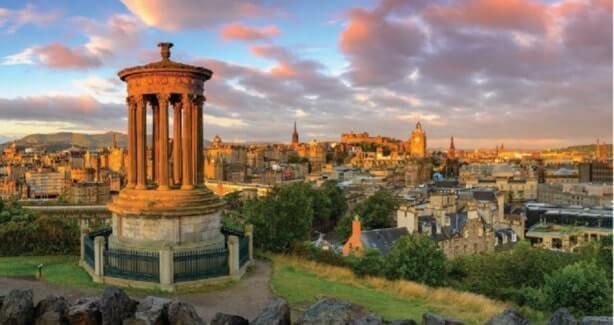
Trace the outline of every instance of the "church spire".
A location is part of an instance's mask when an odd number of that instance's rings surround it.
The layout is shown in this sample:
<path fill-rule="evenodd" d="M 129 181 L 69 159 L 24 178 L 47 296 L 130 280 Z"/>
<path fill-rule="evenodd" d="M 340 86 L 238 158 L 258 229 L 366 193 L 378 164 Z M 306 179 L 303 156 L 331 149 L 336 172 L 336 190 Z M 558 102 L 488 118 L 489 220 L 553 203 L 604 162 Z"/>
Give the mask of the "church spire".
<path fill-rule="evenodd" d="M 292 136 L 292 142 L 291 140 L 292 145 L 298 145 L 299 143 L 299 137 L 296 124 L 296 121 L 294 121 L 294 124 Z"/>
<path fill-rule="evenodd" d="M 455 157 L 455 151 L 454 138 L 452 135 L 450 139 L 450 145 L 447 154 L 449 159 L 454 159 Z"/>

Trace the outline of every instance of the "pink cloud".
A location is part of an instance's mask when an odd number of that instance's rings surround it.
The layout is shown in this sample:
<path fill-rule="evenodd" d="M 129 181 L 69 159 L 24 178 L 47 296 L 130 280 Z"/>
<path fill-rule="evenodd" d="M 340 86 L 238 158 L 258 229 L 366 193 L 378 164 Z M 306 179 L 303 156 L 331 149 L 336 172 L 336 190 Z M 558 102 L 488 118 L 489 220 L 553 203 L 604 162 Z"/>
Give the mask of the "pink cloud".
<path fill-rule="evenodd" d="M 28 24 L 32 24 L 40 27 L 48 25 L 54 22 L 61 16 L 61 12 L 56 10 L 43 12 L 38 10 L 35 5 L 28 4 L 23 9 L 17 10 L 12 10 L 0 8 L 0 27 L 5 24 L 7 24 L 9 33 L 14 33 L 23 26 Z"/>
<path fill-rule="evenodd" d="M 102 65 L 101 61 L 97 58 L 89 55 L 84 51 L 77 49 L 72 49 L 58 43 L 54 43 L 49 45 L 35 48 L 34 52 L 38 54 L 41 63 L 49 67 L 61 69 L 76 69 L 96 67 Z"/>
<path fill-rule="evenodd" d="M 275 26 L 269 26 L 260 28 L 256 27 L 252 27 L 241 24 L 229 24 L 224 26 L 221 32 L 222 38 L 226 40 L 237 40 L 248 41 L 263 40 L 267 40 L 279 35 L 280 33 L 279 29 Z"/>

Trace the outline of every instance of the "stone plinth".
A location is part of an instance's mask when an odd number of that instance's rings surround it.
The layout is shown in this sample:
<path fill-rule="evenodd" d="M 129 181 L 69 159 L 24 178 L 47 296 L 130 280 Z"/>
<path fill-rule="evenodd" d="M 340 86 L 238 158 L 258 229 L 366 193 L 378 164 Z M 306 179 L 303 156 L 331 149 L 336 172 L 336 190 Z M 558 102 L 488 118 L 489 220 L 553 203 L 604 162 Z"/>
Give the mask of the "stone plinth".
<path fill-rule="evenodd" d="M 221 225 L 221 209 L 223 204 L 210 190 L 203 188 L 197 188 L 188 191 L 182 190 L 171 190 L 165 191 L 124 189 L 108 207 L 113 213 L 113 230 L 112 235 L 109 239 L 110 248 L 119 248 L 143 250 L 157 250 L 164 247 L 173 247 L 174 251 L 186 249 L 217 248 L 224 246 L 224 238 L 220 231 Z"/>

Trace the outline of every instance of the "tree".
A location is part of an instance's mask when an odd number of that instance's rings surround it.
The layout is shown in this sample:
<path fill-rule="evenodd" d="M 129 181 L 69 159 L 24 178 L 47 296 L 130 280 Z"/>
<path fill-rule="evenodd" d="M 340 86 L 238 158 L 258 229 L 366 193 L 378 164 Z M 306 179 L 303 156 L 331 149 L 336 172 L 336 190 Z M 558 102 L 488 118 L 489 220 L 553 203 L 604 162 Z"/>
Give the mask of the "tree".
<path fill-rule="evenodd" d="M 385 273 L 387 277 L 395 279 L 398 278 L 420 282 L 429 285 L 440 285 L 444 284 L 446 276 L 446 259 L 444 254 L 435 242 L 426 236 L 418 234 L 411 234 L 400 238 L 394 243 L 393 247 L 385 260 L 386 264 Z"/>
<path fill-rule="evenodd" d="M 363 255 L 358 257 L 354 257 L 354 262 L 350 264 L 352 264 L 352 268 L 355 274 L 359 276 L 378 276 L 382 275 L 385 268 L 385 261 L 383 256 L 376 250 L 368 249 L 364 251 Z"/>
<path fill-rule="evenodd" d="M 565 267 L 559 272 L 554 272 L 550 275 L 546 276 L 545 284 L 543 289 L 546 303 L 551 310 L 555 310 L 561 307 L 566 307 L 578 317 L 586 315 L 612 315 L 612 291 L 607 279 L 612 274 L 607 274 L 593 262 L 587 262 L 583 261 Z"/>
<path fill-rule="evenodd" d="M 391 193 L 381 189 L 364 201 L 358 204 L 354 209 L 353 215 L 357 214 L 360 218 L 362 228 L 363 230 L 393 227 L 395 224 L 393 215 L 397 208 L 397 203 Z M 349 215 L 345 215 L 340 221 L 337 227 L 337 232 L 340 238 L 347 239 L 351 231 L 352 217 Z"/>
<path fill-rule="evenodd" d="M 267 197 L 250 200 L 244 203 L 243 213 L 248 223 L 254 224 L 254 240 L 256 245 L 264 249 L 279 252 L 288 251 L 294 242 L 308 240 L 310 235 L 313 217 L 314 213 L 313 208 L 313 200 L 311 196 L 311 185 L 306 183 L 301 182 L 279 187 L 275 187 Z"/>
<path fill-rule="evenodd" d="M 337 185 L 336 181 L 329 180 L 329 181 L 324 182 L 320 188 L 314 191 L 314 199 L 313 203 L 314 211 L 314 228 L 324 232 L 329 232 L 332 228 L 347 211 L 347 202 L 344 193 Z"/>

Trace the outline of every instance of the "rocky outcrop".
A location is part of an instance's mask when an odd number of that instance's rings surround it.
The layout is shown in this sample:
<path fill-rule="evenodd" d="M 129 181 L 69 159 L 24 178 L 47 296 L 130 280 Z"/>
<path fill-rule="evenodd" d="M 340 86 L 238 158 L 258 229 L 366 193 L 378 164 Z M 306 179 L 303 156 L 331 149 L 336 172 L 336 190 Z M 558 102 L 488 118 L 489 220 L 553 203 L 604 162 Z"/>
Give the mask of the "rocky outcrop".
<path fill-rule="evenodd" d="M 531 323 L 527 319 L 523 317 L 520 313 L 513 309 L 507 309 L 502 313 L 493 317 L 493 318 L 486 323 L 486 325 L 528 325 Z"/>
<path fill-rule="evenodd" d="M 77 300 L 74 304 L 69 307 L 67 317 L 69 324 L 74 325 L 97 325 L 101 324 L 102 320 L 102 316 L 100 310 L 99 299 L 94 297 L 88 297 L 86 298 L 82 298 Z"/>
<path fill-rule="evenodd" d="M 212 320 L 211 319 L 210 325 L 249 325 L 249 321 L 246 319 L 240 316 L 221 313 L 217 313 Z"/>
<path fill-rule="evenodd" d="M 102 317 L 102 325 L 121 325 L 123 320 L 133 317 L 138 302 L 133 300 L 121 289 L 114 287 L 107 287 L 103 292 L 100 302 L 100 310 Z"/>
<path fill-rule="evenodd" d="M 55 295 L 51 295 L 39 301 L 34 310 L 35 325 L 45 325 L 68 324 L 67 316 L 68 312 L 68 303 L 64 297 Z"/>
<path fill-rule="evenodd" d="M 452 319 L 447 318 L 444 316 L 438 315 L 428 312 L 424 314 L 423 313 L 422 324 L 425 325 L 461 325 L 465 324 L 463 322 Z"/>
<path fill-rule="evenodd" d="M 5 297 L 0 310 L 0 324 L 7 325 L 28 325 L 33 323 L 34 316 L 33 293 L 31 289 L 14 289 L 8 293 Z"/>
<path fill-rule="evenodd" d="M 610 317 L 600 317 L 588 316 L 581 319 L 580 325 L 610 325 L 614 323 L 614 318 Z"/>
<path fill-rule="evenodd" d="M 347 302 L 334 299 L 323 299 L 308 308 L 299 324 L 304 325 L 314 325 L 318 324 L 341 325 L 348 324 L 361 325 L 378 325 L 382 324 L 382 319 L 378 316 L 368 312 L 363 307 Z"/>
<path fill-rule="evenodd" d="M 269 303 L 265 308 L 255 319 L 250 322 L 250 324 L 255 325 L 291 325 L 291 319 L 290 308 L 287 301 L 283 299 L 279 298 Z"/>
<path fill-rule="evenodd" d="M 205 324 L 195 310 L 193 306 L 187 303 L 179 301 L 174 301 L 169 304 L 168 309 L 168 319 L 170 325 L 203 325 Z"/>
<path fill-rule="evenodd" d="M 150 296 L 148 296 L 142 300 L 138 305 L 135 313 L 133 317 L 125 320 L 123 324 L 128 325 L 164 325 L 169 323 L 168 316 L 168 307 L 172 301 L 168 299 Z"/>
<path fill-rule="evenodd" d="M 578 322 L 575 317 L 571 314 L 567 308 L 559 308 L 554 312 L 549 320 L 548 325 L 576 325 L 579 323 Z"/>

